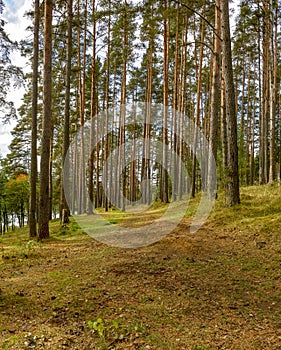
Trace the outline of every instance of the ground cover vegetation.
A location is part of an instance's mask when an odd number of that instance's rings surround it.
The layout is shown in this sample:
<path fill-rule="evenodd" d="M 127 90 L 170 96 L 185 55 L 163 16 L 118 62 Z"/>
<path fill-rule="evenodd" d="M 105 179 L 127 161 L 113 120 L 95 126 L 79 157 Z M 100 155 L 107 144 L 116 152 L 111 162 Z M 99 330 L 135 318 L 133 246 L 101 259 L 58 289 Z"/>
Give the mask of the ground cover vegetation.
<path fill-rule="evenodd" d="M 280 325 L 281 320 L 280 309 L 280 204 L 279 186 L 262 186 L 241 188 L 242 205 L 227 209 L 223 200 L 218 201 L 206 224 L 195 235 L 189 232 L 190 216 L 194 214 L 198 203 L 197 199 L 192 200 L 187 215 L 173 232 L 161 241 L 150 246 L 138 249 L 126 249 L 109 247 L 94 240 L 80 230 L 76 223 L 71 221 L 68 226 L 62 228 L 58 220 L 51 223 L 51 238 L 41 243 L 29 240 L 27 227 L 1 236 L 1 278 L 0 311 L 1 315 L 0 344 L 2 349 L 198 349 L 279 349 L 281 340 Z M 116 222 L 122 212 L 115 215 Z"/>

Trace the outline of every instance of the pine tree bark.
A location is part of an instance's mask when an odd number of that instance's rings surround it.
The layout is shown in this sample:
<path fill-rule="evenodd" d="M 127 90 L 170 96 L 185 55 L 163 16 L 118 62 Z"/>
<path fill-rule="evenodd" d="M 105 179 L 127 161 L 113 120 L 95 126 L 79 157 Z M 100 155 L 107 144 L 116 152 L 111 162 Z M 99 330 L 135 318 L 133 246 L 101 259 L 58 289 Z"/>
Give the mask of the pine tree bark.
<path fill-rule="evenodd" d="M 151 182 L 150 165 L 150 151 L 151 117 L 152 91 L 153 67 L 154 38 L 153 29 L 154 28 L 150 28 L 149 43 L 147 54 L 147 76 L 146 85 L 145 100 L 146 106 L 145 110 L 144 131 L 144 141 L 143 148 L 142 167 L 141 176 L 142 190 L 141 188 L 142 196 L 142 203 L 151 204 Z M 151 16 L 153 16 L 153 4 L 151 4 Z"/>
<path fill-rule="evenodd" d="M 92 15 L 93 19 L 92 30 L 92 39 L 93 43 L 92 54 L 92 61 L 91 94 L 91 118 L 90 141 L 90 148 L 88 164 L 88 195 L 89 197 L 88 202 L 88 206 L 87 211 L 89 215 L 93 214 L 94 198 L 94 162 L 95 130 L 95 122 L 98 123 L 95 119 L 97 113 L 96 98 L 96 31 L 95 8 L 95 0 L 92 0 Z"/>
<path fill-rule="evenodd" d="M 54 139 L 54 129 L 52 121 L 51 122 L 51 128 L 50 143 L 50 147 L 49 166 L 49 221 L 52 220 L 53 210 L 53 151 L 54 145 L 53 147 Z"/>
<path fill-rule="evenodd" d="M 276 119 L 277 105 L 276 100 L 277 102 L 277 61 L 278 39 L 278 26 L 277 22 L 278 10 L 278 1 L 274 7 L 271 1 L 272 6 L 271 11 L 271 51 L 270 74 L 270 131 L 269 129 L 270 136 L 270 140 L 269 171 L 269 183 L 273 183 L 276 179 L 276 160 L 275 141 L 276 137 L 275 126 Z"/>
<path fill-rule="evenodd" d="M 39 0 L 34 0 L 34 31 L 33 54 L 33 64 L 32 87 L 32 125 L 31 148 L 31 160 L 30 183 L 30 191 L 29 226 L 29 232 L 30 238 L 37 237 L 37 221 L 36 217 L 37 207 L 37 190 L 36 186 L 37 182 L 37 121 L 38 99 L 38 72 L 39 50 Z"/>
<path fill-rule="evenodd" d="M 86 35 L 87 7 L 87 0 L 84 5 L 85 6 L 83 40 L 83 55 L 81 58 L 81 28 L 79 27 L 77 32 L 78 38 L 78 53 L 77 57 L 78 63 L 78 69 L 79 99 L 80 125 L 81 129 L 80 130 L 81 137 L 80 146 L 80 158 L 79 181 L 79 188 L 78 213 L 83 214 L 86 212 L 86 194 L 85 163 L 85 134 L 84 130 L 85 118 L 85 85 L 86 69 L 85 65 L 86 61 Z M 80 5 L 80 1 L 78 1 L 78 17 L 80 17 L 80 11 L 79 9 Z"/>
<path fill-rule="evenodd" d="M 226 190 L 227 181 L 226 183 L 227 178 L 228 160 L 228 147 L 227 126 L 226 112 L 225 95 L 225 86 L 223 68 L 223 56 L 222 59 L 222 65 L 221 86 L 221 104 L 220 108 L 221 112 L 220 111 L 221 119 L 221 129 L 222 151 L 222 170 L 223 168 L 222 177 L 222 181 L 225 193 L 226 193 L 227 189 Z"/>
<path fill-rule="evenodd" d="M 119 135 L 119 160 L 118 164 L 119 168 L 118 172 L 120 177 L 120 190 L 121 188 L 120 195 L 120 207 L 122 211 L 125 211 L 126 180 L 125 157 L 125 134 L 126 112 L 126 106 L 127 84 L 127 71 L 128 49 L 128 44 L 127 13 L 127 2 L 128 1 L 124 0 L 123 26 L 123 51 L 124 49 L 123 58 L 123 65 L 121 87 L 120 112 Z"/>
<path fill-rule="evenodd" d="M 173 104 L 172 116 L 172 120 L 173 126 L 171 126 L 171 139 L 174 138 L 173 145 L 173 150 L 174 154 L 178 153 L 180 140 L 179 135 L 180 121 L 179 119 L 180 115 L 178 105 L 180 99 L 179 88 L 180 84 L 179 79 L 180 78 L 179 71 L 179 19 L 180 15 L 179 4 L 177 4 L 176 26 L 175 41 L 174 69 L 173 86 L 173 99 L 172 106 Z M 171 161 L 173 158 L 173 185 L 172 183 L 173 189 L 173 201 L 176 201 L 178 192 L 179 182 L 178 184 L 179 177 L 177 176 L 180 169 L 180 163 L 176 157 L 171 157 Z M 172 152 L 172 146 L 171 149 Z"/>
<path fill-rule="evenodd" d="M 167 152 L 168 144 L 168 77 L 169 55 L 169 36 L 167 14 L 167 0 L 164 0 L 164 11 L 165 9 L 164 18 L 164 37 L 163 41 L 164 51 L 164 81 L 163 104 L 163 110 L 162 141 L 163 145 L 162 150 L 162 163 L 161 170 L 160 191 L 160 198 L 163 203 L 169 203 L 169 196 L 168 173 L 168 156 Z"/>
<path fill-rule="evenodd" d="M 106 110 L 105 131 L 106 136 L 105 145 L 105 155 L 104 178 L 104 185 L 108 193 L 104 193 L 104 206 L 106 213 L 109 209 L 110 204 L 109 199 L 111 197 L 111 193 L 112 189 L 111 186 L 111 182 L 109 182 L 109 170 L 111 174 L 111 170 L 108 165 L 109 160 L 110 144 L 110 135 L 108 134 L 109 128 L 109 118 L 110 96 L 110 82 L 111 62 L 110 58 L 111 54 L 111 13 L 110 15 L 111 7 L 111 1 L 109 0 L 108 6 L 109 6 L 108 28 L 107 29 L 107 53 L 106 72 L 105 95 Z"/>
<path fill-rule="evenodd" d="M 221 0 L 221 14 L 222 24 L 221 28 L 222 36 L 222 50 L 224 58 L 224 68 L 223 68 L 225 84 L 225 96 L 226 108 L 228 145 L 228 170 L 227 168 L 228 176 L 228 204 L 232 206 L 240 203 L 239 183 L 238 160 L 237 131 L 237 118 L 235 104 L 235 98 L 233 74 L 230 31 L 229 16 L 229 0 Z"/>
<path fill-rule="evenodd" d="M 221 43 L 219 38 L 221 34 L 221 29 L 220 0 L 216 0 L 215 23 L 215 30 L 218 35 L 214 35 L 214 51 L 213 58 L 211 95 L 210 110 L 210 130 L 209 143 L 208 166 L 208 178 L 207 183 L 208 197 L 213 199 L 216 195 L 217 186 L 216 179 L 216 170 L 217 154 L 218 132 L 218 123 L 220 107 L 220 82 L 221 54 Z"/>
<path fill-rule="evenodd" d="M 182 33 L 181 55 L 180 66 L 180 82 L 178 88 L 178 99 L 177 103 L 179 111 L 178 134 L 180 138 L 179 141 L 179 159 L 186 159 L 186 150 L 184 146 L 186 143 L 186 119 L 186 111 L 187 107 L 186 105 L 187 73 L 187 64 L 186 66 L 187 58 L 187 52 L 188 30 L 188 16 L 185 16 L 183 21 L 184 29 Z M 179 166 L 178 177 L 178 199 L 182 200 L 183 193 L 187 191 L 185 178 L 183 173 L 183 162 L 180 162 Z"/>
<path fill-rule="evenodd" d="M 247 97 L 248 103 L 247 110 L 246 127 L 245 125 L 246 140 L 245 145 L 246 143 L 245 152 L 246 152 L 245 157 L 245 185 L 248 186 L 250 182 L 250 150 L 251 146 L 250 144 L 251 136 L 250 138 L 251 127 L 250 129 L 252 111 L 251 92 L 251 74 L 250 63 L 251 57 L 249 57 L 248 68 L 248 88 Z"/>
<path fill-rule="evenodd" d="M 41 147 L 40 186 L 39 211 L 38 230 L 38 236 L 39 240 L 49 238 L 49 217 L 50 213 L 49 204 L 49 181 L 50 159 L 51 122 L 52 116 L 52 16 L 53 0 L 46 0 L 44 10 L 44 62 L 43 85 L 43 127 Z"/>
<path fill-rule="evenodd" d="M 264 184 L 268 182 L 268 129 L 270 109 L 270 80 L 269 72 L 270 68 L 270 41 L 271 27 L 269 11 L 269 0 L 262 0 L 262 6 L 263 19 L 262 28 L 263 33 L 262 42 L 262 83 L 262 112 L 260 122 L 260 155 L 259 153 L 260 161 L 260 183 Z"/>
<path fill-rule="evenodd" d="M 70 99 L 71 77 L 72 48 L 72 22 L 73 12 L 72 14 L 73 0 L 68 0 L 67 7 L 68 14 L 67 21 L 67 34 L 66 65 L 66 72 L 65 95 L 64 122 L 63 145 L 63 158 L 62 156 L 63 164 L 62 180 L 61 189 L 61 206 L 60 210 L 61 220 L 61 224 L 65 224 L 69 222 L 69 207 L 66 200 L 65 195 L 70 190 L 69 175 L 69 157 L 68 152 L 70 140 L 69 136 L 70 122 Z"/>
<path fill-rule="evenodd" d="M 194 137 L 193 144 L 192 167 L 192 173 L 191 196 L 195 198 L 196 186 L 196 180 L 197 160 L 196 156 L 197 148 L 198 136 L 198 132 L 200 129 L 200 122 L 201 104 L 202 82 L 203 57 L 204 53 L 204 48 L 205 26 L 205 22 L 206 21 L 202 20 L 201 30 L 200 47 L 199 60 L 199 64 L 197 78 L 197 92 L 196 115 L 195 120 Z"/>

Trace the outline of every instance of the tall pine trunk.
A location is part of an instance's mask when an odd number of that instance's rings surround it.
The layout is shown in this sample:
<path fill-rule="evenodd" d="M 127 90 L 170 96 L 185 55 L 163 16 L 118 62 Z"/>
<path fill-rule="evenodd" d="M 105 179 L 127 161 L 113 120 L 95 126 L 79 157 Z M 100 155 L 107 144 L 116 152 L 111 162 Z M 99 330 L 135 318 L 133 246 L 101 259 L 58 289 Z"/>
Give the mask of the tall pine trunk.
<path fill-rule="evenodd" d="M 92 54 L 92 76 L 91 81 L 92 79 L 91 86 L 91 118 L 90 141 L 90 146 L 88 170 L 89 174 L 88 175 L 88 207 L 87 211 L 89 215 L 93 214 L 94 192 L 94 154 L 95 148 L 94 150 L 95 144 L 95 119 L 97 114 L 96 87 L 96 31 L 95 8 L 95 0 L 93 0 L 92 5 L 92 15 L 93 19 L 92 38 L 93 43 Z"/>
<path fill-rule="evenodd" d="M 86 61 L 86 35 L 87 7 L 87 0 L 86 0 L 85 5 L 85 19 L 83 35 L 83 57 L 81 57 L 81 31 L 79 26 L 77 36 L 78 34 L 78 53 L 77 57 L 78 61 L 78 66 L 79 70 L 78 73 L 79 95 L 79 106 L 81 131 L 80 156 L 79 183 L 79 191 L 78 212 L 83 215 L 86 211 L 86 192 L 85 163 L 85 137 L 84 133 L 85 113 L 85 85 L 86 69 L 85 65 Z M 80 5 L 80 1 L 78 1 L 78 18 L 80 15 L 80 11 L 79 7 Z"/>
<path fill-rule="evenodd" d="M 179 107 L 178 109 L 179 97 L 179 88 L 180 84 L 179 79 L 180 78 L 179 71 L 179 17 L 180 13 L 179 8 L 179 4 L 177 4 L 176 26 L 175 41 L 174 69 L 173 86 L 173 98 L 172 107 L 173 105 L 172 116 L 171 139 L 174 138 L 174 142 L 173 149 L 174 154 L 178 153 L 180 140 L 179 137 L 179 127 L 180 119 L 179 121 L 180 114 L 178 113 Z M 176 201 L 178 192 L 178 180 L 177 176 L 179 171 L 180 161 L 179 163 L 177 157 L 171 157 L 171 161 L 173 158 L 173 185 L 172 183 L 173 189 L 173 201 Z M 171 155 L 172 153 L 172 146 L 171 148 Z"/>
<path fill-rule="evenodd" d="M 148 50 L 147 53 L 147 74 L 145 99 L 146 105 L 145 111 L 144 130 L 144 141 L 143 148 L 142 167 L 141 172 L 142 190 L 141 188 L 142 196 L 142 202 L 147 204 L 151 203 L 151 182 L 150 165 L 150 153 L 151 121 L 151 115 L 152 93 L 153 65 L 153 59 L 154 35 L 150 33 Z M 151 8 L 152 16 L 153 14 L 153 4 Z M 134 163 L 130 165 L 135 165 Z"/>
<path fill-rule="evenodd" d="M 69 222 L 69 207 L 66 200 L 65 195 L 70 190 L 69 177 L 69 157 L 68 153 L 69 143 L 70 115 L 70 98 L 71 76 L 72 47 L 72 8 L 73 4 L 72 0 L 68 0 L 67 6 L 68 10 L 67 25 L 67 34 L 66 65 L 66 72 L 65 95 L 64 122 L 63 145 L 63 166 L 64 171 L 62 173 L 61 198 L 61 206 L 60 211 L 61 219 L 61 223 L 64 224 Z"/>
<path fill-rule="evenodd" d="M 123 58 L 123 65 L 121 87 L 120 113 L 119 132 L 119 152 L 118 173 L 120 177 L 120 192 L 119 190 L 120 198 L 120 207 L 122 211 L 125 211 L 126 182 L 125 154 L 125 134 L 126 112 L 126 106 L 127 84 L 127 70 L 128 48 L 128 42 L 127 19 L 127 2 L 128 1 L 124 0 L 123 26 L 123 51 L 124 49 Z"/>
<path fill-rule="evenodd" d="M 165 9 L 164 18 L 164 35 L 163 39 L 164 53 L 164 81 L 163 104 L 163 110 L 162 141 L 163 145 L 162 150 L 162 163 L 161 170 L 160 191 L 160 198 L 163 203 L 169 203 L 169 195 L 168 172 L 168 156 L 167 152 L 168 144 L 168 87 L 168 78 L 169 56 L 169 30 L 167 16 L 167 0 L 164 0 L 164 11 Z"/>
<path fill-rule="evenodd" d="M 276 180 L 276 158 L 275 142 L 276 136 L 275 127 L 277 107 L 277 99 L 277 61 L 278 39 L 278 26 L 277 22 L 278 10 L 278 1 L 274 7 L 272 0 L 271 2 L 271 50 L 270 73 L 270 131 L 269 129 L 270 137 L 270 141 L 269 172 L 269 184 Z"/>
<path fill-rule="evenodd" d="M 40 241 L 45 238 L 49 238 L 49 218 L 50 214 L 49 201 L 49 184 L 50 162 L 50 152 L 51 130 L 52 108 L 52 14 L 53 0 L 46 0 L 44 10 L 44 64 L 43 87 L 43 127 L 41 147 L 40 185 L 39 211 L 38 230 L 38 237 Z"/>
<path fill-rule="evenodd" d="M 208 194 L 209 198 L 213 198 L 216 194 L 217 185 L 215 173 L 216 169 L 213 168 L 216 166 L 217 158 L 218 127 L 218 123 L 220 107 L 220 78 L 221 56 L 220 29 L 221 24 L 220 11 L 220 0 L 216 0 L 215 23 L 216 36 L 214 33 L 214 46 L 212 74 L 211 98 L 210 107 L 210 130 L 209 143 L 208 166 Z"/>
<path fill-rule="evenodd" d="M 106 136 L 105 145 L 105 157 L 104 162 L 105 160 L 104 171 L 104 184 L 105 188 L 108 192 L 106 194 L 104 190 L 104 206 L 106 213 L 109 209 L 110 204 L 108 199 L 111 198 L 111 191 L 112 191 L 109 173 L 109 170 L 111 174 L 112 168 L 108 166 L 109 159 L 110 145 L 111 140 L 110 139 L 110 134 L 108 134 L 109 128 L 109 111 L 110 103 L 109 99 L 110 87 L 110 73 L 111 71 L 110 66 L 111 62 L 110 58 L 111 52 L 111 13 L 110 15 L 111 7 L 111 1 L 109 1 L 109 12 L 107 34 L 108 35 L 107 44 L 107 53 L 106 72 L 105 95 L 106 110 L 105 125 L 105 132 Z"/>
<path fill-rule="evenodd" d="M 37 120 L 38 98 L 38 70 L 39 48 L 39 0 L 35 0 L 34 5 L 34 32 L 33 55 L 33 67 L 32 84 L 32 125 L 31 148 L 31 161 L 30 184 L 30 200 L 29 223 L 30 231 L 29 233 L 31 239 L 37 236 L 36 218 L 37 204 L 37 191 L 36 187 L 37 181 Z"/>
<path fill-rule="evenodd" d="M 263 61 L 262 68 L 262 111 L 260 123 L 260 183 L 264 184 L 268 182 L 268 128 L 270 108 L 270 76 L 269 72 L 270 68 L 270 45 L 271 27 L 269 11 L 269 0 L 262 0 L 263 19 L 263 23 L 262 27 L 263 31 L 262 44 L 262 57 Z"/>
<path fill-rule="evenodd" d="M 198 139 L 198 132 L 200 129 L 200 121 L 201 105 L 202 83 L 202 78 L 203 60 L 204 48 L 205 26 L 205 22 L 206 21 L 202 20 L 200 44 L 199 65 L 198 69 L 197 78 L 197 96 L 196 113 L 195 122 L 194 137 L 193 144 L 192 167 L 192 173 L 191 196 L 195 198 L 196 186 L 196 178 L 197 162 L 196 155 Z"/>
<path fill-rule="evenodd" d="M 229 4 L 228 0 L 221 0 L 221 14 L 222 24 L 221 28 L 222 38 L 222 50 L 224 59 L 223 62 L 224 66 L 223 68 L 225 87 L 225 96 L 226 112 L 227 126 L 228 148 L 228 164 L 227 173 L 228 177 L 227 181 L 228 185 L 228 204 L 231 206 L 240 203 L 239 183 L 238 160 L 237 131 L 237 121 L 235 101 L 234 83 L 233 76 L 232 57 L 230 33 L 229 14 Z"/>

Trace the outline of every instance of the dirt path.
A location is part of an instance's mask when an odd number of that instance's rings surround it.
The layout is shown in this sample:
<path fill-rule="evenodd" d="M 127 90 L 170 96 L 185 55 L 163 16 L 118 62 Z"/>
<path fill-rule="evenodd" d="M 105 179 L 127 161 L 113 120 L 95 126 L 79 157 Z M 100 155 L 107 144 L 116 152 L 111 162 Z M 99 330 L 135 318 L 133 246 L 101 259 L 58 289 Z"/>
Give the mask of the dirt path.
<path fill-rule="evenodd" d="M 211 225 L 202 229 L 194 235 L 189 234 L 187 224 L 182 223 L 173 233 L 161 241 L 148 247 L 134 250 L 130 249 L 111 248 L 97 242 L 85 235 L 62 237 L 26 249 L 26 242 L 21 250 L 10 249 L 3 244 L 3 253 L 1 265 L 0 326 L 0 347 L 4 349 L 192 349 L 281 349 L 280 251 L 269 242 L 260 245 L 249 233 L 238 236 L 237 232 L 214 231 Z"/>

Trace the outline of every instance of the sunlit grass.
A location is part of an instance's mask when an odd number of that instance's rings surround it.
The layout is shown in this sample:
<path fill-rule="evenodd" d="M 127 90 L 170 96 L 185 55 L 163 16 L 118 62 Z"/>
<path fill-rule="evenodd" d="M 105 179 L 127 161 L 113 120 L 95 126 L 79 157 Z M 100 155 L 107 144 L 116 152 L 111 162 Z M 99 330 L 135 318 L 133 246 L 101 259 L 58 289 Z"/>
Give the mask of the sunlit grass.
<path fill-rule="evenodd" d="M 277 184 L 272 185 L 241 187 L 241 204 L 233 207 L 228 207 L 225 203 L 222 193 L 219 193 L 219 198 L 216 202 L 208 221 L 209 224 L 215 227 L 223 227 L 230 230 L 243 231 L 247 230 L 257 232 L 274 230 L 281 229 L 281 223 L 278 229 L 278 222 L 281 222 L 281 187 Z"/>

